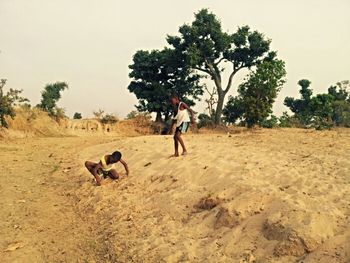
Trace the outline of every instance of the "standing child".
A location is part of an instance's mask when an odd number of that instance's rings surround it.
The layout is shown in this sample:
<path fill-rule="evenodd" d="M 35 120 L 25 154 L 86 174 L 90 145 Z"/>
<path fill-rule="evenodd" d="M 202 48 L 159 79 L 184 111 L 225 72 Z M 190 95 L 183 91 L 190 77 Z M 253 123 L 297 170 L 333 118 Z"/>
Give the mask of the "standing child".
<path fill-rule="evenodd" d="M 181 102 L 177 96 L 172 96 L 170 101 L 171 103 L 174 107 L 174 113 L 175 117 L 173 119 L 172 125 L 170 130 L 170 134 L 176 124 L 176 128 L 174 136 L 174 144 L 175 152 L 173 156 L 174 157 L 178 157 L 179 155 L 178 148 L 180 143 L 181 146 L 183 151 L 181 155 L 185 155 L 187 154 L 187 150 L 181 136 L 182 133 L 186 133 L 189 127 L 190 123 L 190 121 L 193 125 L 195 121 L 195 116 L 194 111 L 189 108 L 189 106 L 182 102 Z"/>
<path fill-rule="evenodd" d="M 119 151 L 116 151 L 111 154 L 102 156 L 102 157 L 98 163 L 87 161 L 86 160 L 85 165 L 89 172 L 95 177 L 96 183 L 99 187 L 101 184 L 101 180 L 100 176 L 101 174 L 104 178 L 108 176 L 112 179 L 118 179 L 119 175 L 115 168 L 114 169 L 114 164 L 120 162 L 124 167 L 126 171 L 126 175 L 128 175 L 129 171 L 127 163 L 123 160 L 121 159 L 122 155 Z"/>

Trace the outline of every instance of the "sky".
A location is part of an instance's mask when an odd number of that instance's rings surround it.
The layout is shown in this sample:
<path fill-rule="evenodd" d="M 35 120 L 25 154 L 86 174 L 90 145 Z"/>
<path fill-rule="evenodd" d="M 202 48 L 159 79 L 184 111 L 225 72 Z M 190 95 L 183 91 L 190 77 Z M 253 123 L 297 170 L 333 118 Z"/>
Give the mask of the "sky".
<path fill-rule="evenodd" d="M 203 8 L 209 8 L 221 20 L 223 29 L 233 34 L 239 26 L 248 25 L 253 29 L 263 33 L 272 40 L 271 49 L 278 51 L 278 57 L 286 61 L 287 81 L 274 104 L 274 113 L 278 115 L 287 110 L 283 103 L 285 96 L 299 97 L 297 81 L 304 78 L 310 79 L 315 93 L 326 92 L 329 86 L 343 80 L 350 79 L 350 0 L 250 0 L 246 1 L 228 0 L 150 0 L 146 1 L 94 0 L 0 0 L 0 78 L 8 79 L 6 88 L 24 89 L 23 93 L 35 106 L 40 100 L 41 92 L 46 84 L 65 80 L 69 85 L 69 89 L 63 92 L 59 106 L 64 107 L 70 117 L 76 112 L 81 112 L 85 118 L 91 116 L 93 110 L 101 109 L 123 117 L 132 110 L 137 102 L 136 97 L 128 91 L 127 87 L 130 82 L 128 65 L 132 64 L 132 56 L 138 49 L 149 50 L 163 48 L 166 44 L 165 38 L 167 34 L 176 35 L 180 25 L 193 22 L 195 12 Z M 229 95 L 235 95 L 237 88 L 245 73 L 243 71 L 235 80 Z M 195 106 L 196 111 L 203 112 L 206 104 L 202 101 Z M 214 86 L 209 82 L 209 88 Z"/>

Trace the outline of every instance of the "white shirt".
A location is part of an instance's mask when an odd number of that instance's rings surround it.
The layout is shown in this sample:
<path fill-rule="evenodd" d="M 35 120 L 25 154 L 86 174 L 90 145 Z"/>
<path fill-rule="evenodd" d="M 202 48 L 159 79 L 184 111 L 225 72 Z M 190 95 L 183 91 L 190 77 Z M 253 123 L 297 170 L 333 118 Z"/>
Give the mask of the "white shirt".
<path fill-rule="evenodd" d="M 180 105 L 181 107 L 182 102 L 180 102 L 178 108 L 177 114 L 176 115 L 173 119 L 175 120 L 176 118 L 176 126 L 179 127 L 182 123 L 186 122 L 190 122 L 190 118 L 189 113 L 187 109 L 180 110 Z"/>

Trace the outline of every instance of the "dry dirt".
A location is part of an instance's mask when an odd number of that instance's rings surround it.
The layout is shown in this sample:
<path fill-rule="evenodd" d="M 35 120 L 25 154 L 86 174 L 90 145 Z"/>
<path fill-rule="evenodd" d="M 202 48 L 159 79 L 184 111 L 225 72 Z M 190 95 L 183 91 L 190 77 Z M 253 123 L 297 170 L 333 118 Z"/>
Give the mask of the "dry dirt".
<path fill-rule="evenodd" d="M 81 186 L 76 184 L 76 172 L 81 163 L 77 159 L 78 155 L 85 147 L 119 139 L 117 137 L 107 137 L 99 136 L 44 138 L 36 138 L 5 141 L 0 142 L 0 162 L 2 167 L 0 189 L 0 252 L 1 262 L 103 262 L 105 258 L 104 243 L 96 238 L 96 232 L 99 226 L 87 220 L 84 215 L 77 212 L 75 206 L 74 191 Z"/>
<path fill-rule="evenodd" d="M 252 262 L 350 263 L 350 130 L 319 131 L 291 129 L 281 129 L 224 134 L 186 135 L 185 139 L 189 152 L 188 156 L 169 159 L 172 149 L 172 138 L 168 136 L 144 136 L 131 138 L 96 135 L 75 137 L 24 139 L 0 143 L 2 171 L 0 189 L 0 257 L 3 262 Z M 130 167 L 131 175 L 127 179 L 121 165 L 117 167 L 122 176 L 119 181 L 104 180 L 102 187 L 96 187 L 84 169 L 83 164 L 85 159 L 98 160 L 102 154 L 111 152 L 116 149 L 121 150 Z"/>

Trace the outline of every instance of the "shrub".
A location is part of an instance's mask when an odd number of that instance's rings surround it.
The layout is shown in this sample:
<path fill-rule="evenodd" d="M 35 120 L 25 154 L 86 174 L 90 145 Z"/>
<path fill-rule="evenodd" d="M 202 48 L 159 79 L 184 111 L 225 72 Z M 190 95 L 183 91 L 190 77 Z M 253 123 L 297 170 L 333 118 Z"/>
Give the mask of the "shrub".
<path fill-rule="evenodd" d="M 118 118 L 115 115 L 111 114 L 107 114 L 103 116 L 102 117 L 100 120 L 101 123 L 104 124 L 113 124 L 118 122 Z"/>
<path fill-rule="evenodd" d="M 3 90 L 4 87 L 6 83 L 6 79 L 1 79 L 0 84 L 0 126 L 2 126 L 6 128 L 8 128 L 8 124 L 6 121 L 5 116 L 9 116 L 13 119 L 15 116 L 15 111 L 14 106 L 15 106 L 20 103 L 26 102 L 30 101 L 29 100 L 20 96 L 22 90 L 19 90 L 11 89 L 5 94 Z"/>
<path fill-rule="evenodd" d="M 82 119 L 82 114 L 77 112 L 75 112 L 73 116 L 73 119 Z"/>
<path fill-rule="evenodd" d="M 209 115 L 202 113 L 198 115 L 198 128 L 207 127 L 214 127 L 214 122 L 215 124 L 213 117 L 210 117 Z"/>
<path fill-rule="evenodd" d="M 260 122 L 259 125 L 264 128 L 274 128 L 278 127 L 278 119 L 275 115 L 271 115 L 269 119 L 266 119 Z"/>

